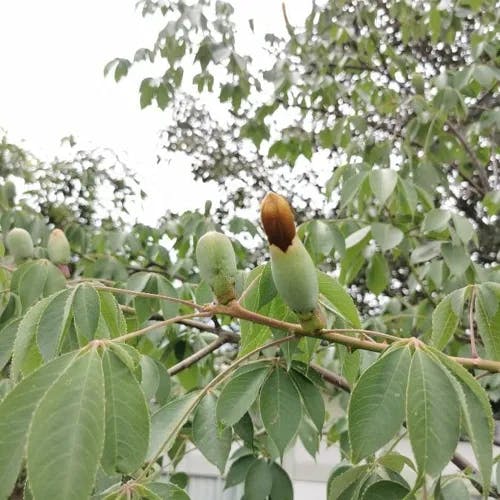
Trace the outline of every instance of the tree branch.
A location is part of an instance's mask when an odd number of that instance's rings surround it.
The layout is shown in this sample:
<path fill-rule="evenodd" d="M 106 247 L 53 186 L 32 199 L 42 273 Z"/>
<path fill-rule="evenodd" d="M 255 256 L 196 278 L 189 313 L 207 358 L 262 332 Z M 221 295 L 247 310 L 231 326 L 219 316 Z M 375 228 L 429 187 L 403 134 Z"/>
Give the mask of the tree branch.
<path fill-rule="evenodd" d="M 490 189 L 489 182 L 486 170 L 481 164 L 479 160 L 474 152 L 460 131 L 448 120 L 446 122 L 449 131 L 455 136 L 467 153 L 471 160 L 474 166 L 477 171 L 483 187 L 483 194 L 486 194 Z"/>

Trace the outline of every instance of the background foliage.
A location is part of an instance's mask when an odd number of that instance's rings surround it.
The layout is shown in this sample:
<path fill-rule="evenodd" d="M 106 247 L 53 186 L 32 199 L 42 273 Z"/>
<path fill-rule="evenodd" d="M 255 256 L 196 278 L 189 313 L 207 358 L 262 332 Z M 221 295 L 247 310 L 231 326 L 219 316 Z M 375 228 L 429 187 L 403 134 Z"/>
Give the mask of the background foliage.
<path fill-rule="evenodd" d="M 143 79 L 139 92 L 140 105 L 174 109 L 176 119 L 162 133 L 165 158 L 175 151 L 189 154 L 195 177 L 217 180 L 226 197 L 221 207 L 206 206 L 204 213 L 167 214 L 155 227 L 124 224 L 122 214 L 138 190 L 125 167 L 111 153 L 79 151 L 72 142 L 69 159 L 43 163 L 4 137 L 0 145 L 2 235 L 15 225 L 28 229 L 36 246 L 36 258 L 16 267 L 4 251 L 1 266 L 0 365 L 2 369 L 0 431 L 7 438 L 0 451 L 0 497 L 21 491 L 36 498 L 112 498 L 186 498 L 184 479 L 175 469 L 191 442 L 226 475 L 226 486 L 244 483 L 245 498 L 292 499 L 292 485 L 279 460 L 297 438 L 314 457 L 321 445 L 339 444 L 345 460 L 334 467 L 327 486 L 327 498 L 410 498 L 427 492 L 438 498 L 468 498 L 467 488 L 499 497 L 491 485 L 493 418 L 498 399 L 500 348 L 499 188 L 500 134 L 498 11 L 493 1 L 423 2 L 315 2 L 302 27 L 291 26 L 283 10 L 287 36 L 266 35 L 267 62 L 254 61 L 239 43 L 231 3 L 205 0 L 193 3 L 143 1 L 142 14 L 164 16 L 165 26 L 153 47 L 139 49 L 131 60 L 118 58 L 105 68 L 119 81 L 139 61 L 162 61 L 164 73 Z M 216 227 L 231 235 L 241 272 L 237 291 L 247 289 L 241 303 L 245 310 L 292 324 L 297 320 L 276 294 L 257 217 L 257 202 L 270 188 L 288 196 L 298 213 L 299 233 L 320 271 L 320 289 L 331 329 L 322 338 L 286 338 L 288 327 L 215 308 L 192 320 L 193 306 L 214 300 L 208 285 L 200 282 L 193 253 L 199 236 Z M 48 234 L 53 226 L 64 227 L 73 252 L 69 282 L 45 257 Z M 226 120 L 216 121 L 191 92 L 214 93 L 227 113 Z M 459 439 L 470 440 L 477 460 L 477 471 L 454 452 Z M 395 452 L 396 441 L 408 434 L 414 458 Z M 462 471 L 455 476 L 440 475 L 450 459 Z M 99 190 L 107 182 L 111 198 Z M 445 354 L 458 357 L 462 367 Z"/>

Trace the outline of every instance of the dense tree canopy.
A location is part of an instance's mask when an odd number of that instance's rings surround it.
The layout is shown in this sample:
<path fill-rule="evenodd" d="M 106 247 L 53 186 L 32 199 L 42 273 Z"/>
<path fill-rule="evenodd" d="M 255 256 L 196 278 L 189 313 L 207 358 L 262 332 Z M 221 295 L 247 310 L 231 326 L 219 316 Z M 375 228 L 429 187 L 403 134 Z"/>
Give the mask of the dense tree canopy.
<path fill-rule="evenodd" d="M 119 58 L 106 65 L 118 81 L 141 60 L 165 64 L 164 73 L 143 79 L 139 105 L 173 109 L 173 120 L 164 131 L 160 160 L 174 153 L 188 154 L 196 178 L 217 181 L 225 194 L 224 204 L 181 214 L 168 213 L 153 227 L 125 224 L 117 209 L 126 207 L 135 187 L 126 170 L 111 174 L 101 153 L 81 151 L 46 168 L 4 137 L 0 150 L 2 233 L 5 246 L 1 263 L 0 366 L 1 370 L 0 434 L 8 436 L 0 449 L 0 498 L 21 490 L 37 499 L 96 498 L 188 498 L 177 465 L 192 444 L 226 476 L 226 486 L 243 485 L 246 499 L 293 499 L 292 485 L 280 458 L 298 439 L 313 457 L 323 444 L 340 446 L 343 462 L 334 465 L 325 492 L 328 499 L 385 498 L 468 498 L 468 490 L 498 499 L 499 493 L 492 484 L 494 421 L 500 378 L 500 173 L 499 12 L 494 1 L 315 1 L 302 26 L 292 26 L 283 7 L 284 37 L 268 34 L 254 43 L 267 49 L 266 59 L 252 59 L 250 49 L 239 42 L 231 3 L 211 0 L 162 2 L 143 0 L 142 14 L 164 16 L 165 24 L 152 48 L 140 48 L 131 60 Z M 269 247 L 258 220 L 258 204 L 268 190 L 286 195 L 297 214 L 297 236 L 285 201 L 269 207 L 268 239 L 286 243 Z M 50 233 L 55 226 L 65 230 L 71 249 L 71 262 L 55 262 Z M 104 180 L 114 187 L 113 218 L 105 220 L 98 189 Z M 197 94 L 217 96 L 224 118 L 217 120 Z M 472 465 L 455 452 L 459 440 L 469 440 L 477 463 Z M 311 330 L 310 311 L 299 306 L 313 302 L 321 330 Z M 397 442 L 408 437 L 414 455 L 400 455 Z M 21 175 L 29 188 L 16 194 L 11 181 Z M 195 252 L 201 237 L 215 228 L 232 240 L 208 234 Z M 449 461 L 457 466 L 457 475 L 442 474 Z M 307 301 L 301 295 L 306 282 L 312 292 Z M 300 254 L 287 262 L 288 247 Z"/>

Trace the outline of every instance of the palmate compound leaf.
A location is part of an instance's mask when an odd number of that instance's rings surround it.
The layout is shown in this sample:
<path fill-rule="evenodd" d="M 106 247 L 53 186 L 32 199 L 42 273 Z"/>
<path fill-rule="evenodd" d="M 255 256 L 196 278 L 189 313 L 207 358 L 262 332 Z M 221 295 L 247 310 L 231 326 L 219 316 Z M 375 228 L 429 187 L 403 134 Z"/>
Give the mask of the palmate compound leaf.
<path fill-rule="evenodd" d="M 0 498 L 7 498 L 13 488 L 22 463 L 29 426 L 35 409 L 42 398 L 51 386 L 64 371 L 75 357 L 75 353 L 68 353 L 43 366 L 19 383 L 0 403 L 0 432 L 2 444 L 0 448 Z"/>
<path fill-rule="evenodd" d="M 286 371 L 279 367 L 272 371 L 271 375 L 266 380 L 262 388 L 259 401 L 260 411 L 264 426 L 269 436 L 277 447 L 282 457 L 286 448 L 296 435 L 299 429 L 302 416 L 302 406 L 299 393 L 294 383 Z"/>
<path fill-rule="evenodd" d="M 87 500 L 91 493 L 103 447 L 104 437 L 104 381 L 100 355 L 94 348 L 77 357 L 46 393 L 34 413 L 28 436 L 27 457 L 27 465 L 29 482 L 34 497 L 55 500 L 79 499 Z"/>
<path fill-rule="evenodd" d="M 231 427 L 219 428 L 217 423 L 216 412 L 217 399 L 213 394 L 209 393 L 201 401 L 196 410 L 193 421 L 193 442 L 207 460 L 216 465 L 222 474 L 224 471 L 231 447 L 232 435 Z"/>
<path fill-rule="evenodd" d="M 410 441 L 420 475 L 426 473 L 434 477 L 438 475 L 451 458 L 457 445 L 460 431 L 460 404 L 456 390 L 447 372 L 435 358 L 421 349 L 416 349 L 411 362 L 407 389 L 406 418 Z"/>
<path fill-rule="evenodd" d="M 405 409 L 405 395 L 411 356 L 409 349 L 404 347 L 389 350 L 383 355 L 362 374 L 351 395 L 348 412 L 349 432 L 353 462 L 355 463 L 372 454 L 384 445 L 396 434 L 403 424 Z"/>
<path fill-rule="evenodd" d="M 425 349 L 440 361 L 458 381 L 460 388 L 457 392 L 460 402 L 460 406 L 462 413 L 462 421 L 471 443 L 481 476 L 484 490 L 489 491 L 493 459 L 492 450 L 494 427 L 494 421 L 490 402 L 487 394 L 474 377 L 464 368 L 439 351 L 429 347 Z"/>
<path fill-rule="evenodd" d="M 103 365 L 105 390 L 105 435 L 104 448 L 101 460 L 102 467 L 108 474 L 121 473 L 131 473 L 138 469 L 145 459 L 149 443 L 150 418 L 144 395 L 137 380 L 124 363 L 112 351 L 105 351 L 102 361 Z"/>

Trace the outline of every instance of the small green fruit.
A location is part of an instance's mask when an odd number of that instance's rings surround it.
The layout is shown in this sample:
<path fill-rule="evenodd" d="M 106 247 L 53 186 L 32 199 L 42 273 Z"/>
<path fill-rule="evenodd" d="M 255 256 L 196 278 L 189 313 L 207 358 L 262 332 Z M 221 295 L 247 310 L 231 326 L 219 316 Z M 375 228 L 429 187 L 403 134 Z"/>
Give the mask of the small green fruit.
<path fill-rule="evenodd" d="M 34 248 L 33 243 L 31 236 L 25 229 L 19 228 L 14 228 L 7 234 L 6 241 L 6 245 L 9 252 L 15 259 L 16 261 L 33 257 Z"/>
<path fill-rule="evenodd" d="M 54 229 L 50 234 L 48 239 L 47 248 L 48 256 L 51 261 L 56 264 L 68 264 L 71 259 L 71 254 L 70 245 L 63 231 L 59 229 Z"/>
<path fill-rule="evenodd" d="M 196 257 L 202 279 L 206 281 L 212 289 L 219 303 L 226 304 L 235 299 L 235 285 L 237 272 L 235 251 L 229 238 L 221 233 L 212 231 L 203 235 L 199 240 L 196 249 Z"/>
<path fill-rule="evenodd" d="M 317 271 L 309 254 L 301 241 L 296 234 L 294 216 L 291 207 L 284 198 L 274 193 L 268 193 L 261 203 L 261 219 L 270 244 L 271 267 L 274 283 L 279 294 L 287 304 L 297 315 L 304 330 L 311 332 L 325 327 L 325 318 L 322 310 L 318 303 L 319 293 L 319 287 Z"/>

